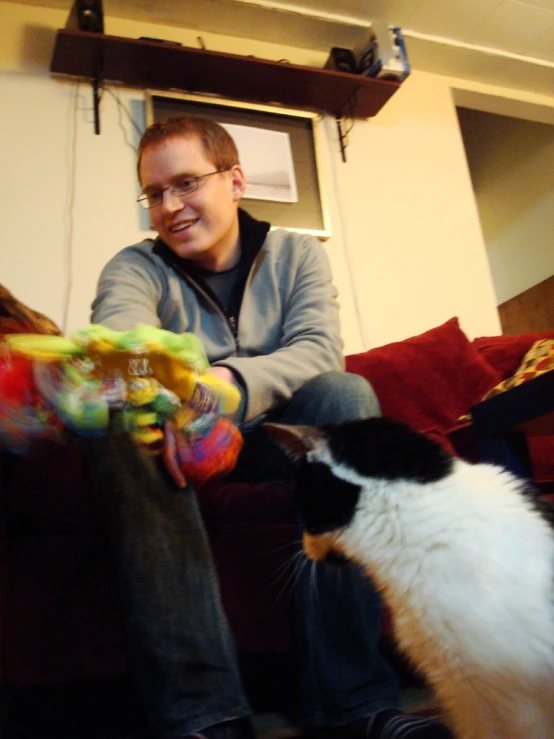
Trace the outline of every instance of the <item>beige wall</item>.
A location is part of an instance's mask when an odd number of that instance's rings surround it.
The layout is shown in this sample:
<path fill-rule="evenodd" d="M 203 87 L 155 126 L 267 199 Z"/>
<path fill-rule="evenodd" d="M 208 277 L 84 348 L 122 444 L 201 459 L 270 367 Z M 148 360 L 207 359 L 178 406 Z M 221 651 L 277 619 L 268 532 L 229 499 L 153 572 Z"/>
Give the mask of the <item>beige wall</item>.
<path fill-rule="evenodd" d="M 326 244 L 341 297 L 343 330 L 347 353 L 419 333 L 455 315 L 470 336 L 500 332 L 491 279 L 452 95 L 452 85 L 465 86 L 464 81 L 414 72 L 376 118 L 357 122 L 350 134 L 346 165 L 341 162 L 333 119 L 321 122 L 324 141 L 324 182 L 334 233 Z M 85 325 L 98 271 L 115 251 L 147 235 L 135 202 L 134 149 L 137 134 L 113 97 L 105 92 L 102 102 L 101 136 L 93 135 L 90 86 L 51 79 L 48 70 L 55 29 L 65 24 L 65 12 L 0 3 L 0 72 L 2 160 L 0 281 L 23 300 L 72 330 Z M 324 60 L 319 53 L 205 34 L 208 48 L 321 66 Z M 134 37 L 145 35 L 169 38 L 196 46 L 197 32 L 106 19 L 106 33 Z M 141 126 L 143 91 L 113 88 Z M 517 99 L 511 91 L 483 88 L 482 92 Z M 536 100 L 539 104 L 554 105 L 553 101 Z"/>
<path fill-rule="evenodd" d="M 498 305 L 554 275 L 554 125 L 462 108 L 458 112 L 477 202 Z"/>

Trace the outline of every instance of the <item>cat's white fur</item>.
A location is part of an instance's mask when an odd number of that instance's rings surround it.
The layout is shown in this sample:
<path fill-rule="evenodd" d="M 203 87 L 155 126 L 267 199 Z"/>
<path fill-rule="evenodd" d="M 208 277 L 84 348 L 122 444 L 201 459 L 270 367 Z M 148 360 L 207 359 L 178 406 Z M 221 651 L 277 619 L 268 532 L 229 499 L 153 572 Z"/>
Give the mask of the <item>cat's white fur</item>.
<path fill-rule="evenodd" d="M 497 466 L 455 460 L 452 473 L 436 482 L 389 481 L 365 478 L 345 466 L 330 465 L 335 475 L 363 488 L 352 523 L 332 536 L 336 547 L 363 565 L 379 587 L 392 612 L 398 643 L 428 680 L 448 714 L 459 739 L 550 739 L 554 737 L 554 533 L 548 524 L 520 492 L 521 481 Z"/>

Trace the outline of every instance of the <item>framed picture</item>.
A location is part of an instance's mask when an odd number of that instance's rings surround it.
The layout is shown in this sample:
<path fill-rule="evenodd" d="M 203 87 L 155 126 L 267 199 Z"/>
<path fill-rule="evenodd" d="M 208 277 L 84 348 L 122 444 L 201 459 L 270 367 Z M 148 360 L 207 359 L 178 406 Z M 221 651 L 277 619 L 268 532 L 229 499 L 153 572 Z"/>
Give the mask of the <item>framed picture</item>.
<path fill-rule="evenodd" d="M 240 205 L 257 219 L 269 222 L 272 226 L 314 235 L 323 240 L 329 238 L 331 234 L 328 212 L 320 180 L 320 151 L 318 114 L 217 98 L 149 91 L 146 94 L 146 121 L 148 125 L 168 115 L 187 114 L 209 117 L 226 127 L 236 141 L 247 182 L 247 191 Z"/>

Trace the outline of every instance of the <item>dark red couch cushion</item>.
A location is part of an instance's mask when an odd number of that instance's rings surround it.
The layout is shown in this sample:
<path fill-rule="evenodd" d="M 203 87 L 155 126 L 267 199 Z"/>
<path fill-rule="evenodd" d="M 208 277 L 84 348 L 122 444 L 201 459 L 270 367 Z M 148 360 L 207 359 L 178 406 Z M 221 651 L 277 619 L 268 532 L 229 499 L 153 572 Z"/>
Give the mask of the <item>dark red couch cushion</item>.
<path fill-rule="evenodd" d="M 417 430 L 422 431 L 435 428 L 446 431 L 457 425 L 459 416 L 467 413 L 469 408 L 480 400 L 484 394 L 500 381 L 500 375 L 478 352 L 461 329 L 457 318 L 452 318 L 445 323 L 416 336 L 346 357 L 346 370 L 362 375 L 371 383 L 380 401 L 383 414 L 407 423 Z"/>
<path fill-rule="evenodd" d="M 11 514 L 32 517 L 42 522 L 43 527 L 63 524 L 78 529 L 102 529 L 101 517 L 102 513 L 101 501 L 95 495 L 90 482 L 83 453 L 77 443 L 57 443 L 52 441 L 42 440 L 34 443 L 27 450 L 25 456 L 14 455 L 14 462 L 11 482 L 10 509 Z"/>
<path fill-rule="evenodd" d="M 118 595 L 108 543 L 103 536 L 77 529 L 73 534 L 70 530 L 50 531 L 45 527 L 40 533 L 26 521 L 10 532 L 8 567 L 10 577 L 6 594 L 6 636 L 3 642 L 3 661 L 9 683 L 16 687 L 67 681 L 75 679 L 119 675 L 125 671 L 126 663 Z"/>
<path fill-rule="evenodd" d="M 501 380 L 511 377 L 517 370 L 524 356 L 534 342 L 548 338 L 554 338 L 554 331 L 549 332 L 538 332 L 521 334 L 514 336 L 506 336 L 478 337 L 472 342 L 482 358 L 486 360 L 501 376 Z"/>
<path fill-rule="evenodd" d="M 293 496 L 289 487 L 274 483 L 253 485 L 222 482 L 206 486 L 199 492 L 198 497 L 211 545 L 220 584 L 222 601 L 241 654 L 273 654 L 287 652 L 292 649 L 292 595 L 290 585 L 294 578 L 295 568 L 301 565 L 293 555 L 295 551 L 294 512 Z"/>

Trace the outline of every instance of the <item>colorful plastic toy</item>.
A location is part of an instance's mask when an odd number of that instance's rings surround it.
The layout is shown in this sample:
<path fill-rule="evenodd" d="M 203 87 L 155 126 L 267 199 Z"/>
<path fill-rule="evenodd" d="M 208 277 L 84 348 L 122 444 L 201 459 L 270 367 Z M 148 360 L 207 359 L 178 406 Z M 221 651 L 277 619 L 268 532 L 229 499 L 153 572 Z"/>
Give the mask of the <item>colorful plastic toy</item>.
<path fill-rule="evenodd" d="M 28 334 L 10 335 L 5 338 L 14 356 L 26 357 L 26 374 L 18 380 L 36 395 L 26 409 L 32 408 L 31 416 L 47 409 L 60 426 L 64 425 L 80 435 L 107 433 L 114 418 L 152 453 L 158 453 L 163 445 L 163 426 L 171 418 L 185 436 L 188 453 L 182 463 L 184 475 L 198 485 L 212 477 L 228 473 L 234 465 L 242 444 L 242 436 L 231 420 L 240 403 L 240 390 L 209 373 L 209 364 L 201 343 L 195 335 L 188 333 L 179 334 L 139 324 L 133 331 L 118 332 L 96 325 L 77 332 L 70 338 Z M 0 385 L 0 398 L 23 423 L 23 403 L 13 402 Z M 13 422 L 0 416 L 0 439 L 13 433 Z M 28 420 L 21 429 L 23 437 L 30 425 Z"/>

